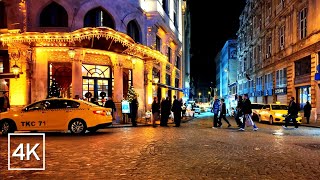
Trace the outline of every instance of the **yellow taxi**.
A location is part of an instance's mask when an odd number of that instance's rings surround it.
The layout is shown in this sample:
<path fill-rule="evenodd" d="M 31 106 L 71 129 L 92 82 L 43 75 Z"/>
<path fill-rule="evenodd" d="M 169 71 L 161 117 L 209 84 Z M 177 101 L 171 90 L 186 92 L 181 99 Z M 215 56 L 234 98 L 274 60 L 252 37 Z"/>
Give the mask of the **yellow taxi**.
<path fill-rule="evenodd" d="M 288 113 L 288 105 L 284 104 L 275 103 L 275 104 L 265 104 L 259 112 L 259 122 L 263 122 L 264 121 L 269 122 L 269 124 L 280 123 L 285 123 L 285 119 Z M 301 124 L 302 118 L 300 114 L 301 113 L 298 113 L 298 117 L 296 119 L 297 123 Z"/>
<path fill-rule="evenodd" d="M 2 134 L 3 135 L 17 131 L 66 131 L 70 130 L 73 134 L 82 134 L 86 132 L 86 130 L 93 132 L 97 131 L 97 130 L 108 126 L 112 124 L 111 109 L 102 107 L 86 101 L 72 99 L 58 98 L 52 98 L 39 101 L 31 104 L 23 108 L 0 113 L 0 126 Z"/>

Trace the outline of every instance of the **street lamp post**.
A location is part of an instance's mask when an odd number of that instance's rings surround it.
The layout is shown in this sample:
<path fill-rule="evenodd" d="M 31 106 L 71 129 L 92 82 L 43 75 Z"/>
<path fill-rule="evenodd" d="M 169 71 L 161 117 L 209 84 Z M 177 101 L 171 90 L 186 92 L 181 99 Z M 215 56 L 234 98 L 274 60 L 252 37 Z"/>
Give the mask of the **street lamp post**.
<path fill-rule="evenodd" d="M 201 92 L 198 93 L 199 97 L 199 103 L 200 101 Z"/>
<path fill-rule="evenodd" d="M 211 93 L 212 92 L 208 91 L 208 102 L 210 102 L 211 98 Z"/>

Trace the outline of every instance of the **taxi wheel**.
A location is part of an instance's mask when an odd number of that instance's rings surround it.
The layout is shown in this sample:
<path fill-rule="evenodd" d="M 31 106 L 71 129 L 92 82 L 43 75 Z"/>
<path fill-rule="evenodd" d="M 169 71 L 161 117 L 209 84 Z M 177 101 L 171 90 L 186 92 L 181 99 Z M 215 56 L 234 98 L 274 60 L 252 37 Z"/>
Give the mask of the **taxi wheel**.
<path fill-rule="evenodd" d="M 273 123 L 273 118 L 274 117 L 270 116 L 269 123 L 271 126 Z"/>
<path fill-rule="evenodd" d="M 15 123 L 13 121 L 9 120 L 3 120 L 1 123 L 1 131 L 2 135 L 7 135 L 9 133 L 14 133 L 15 129 Z"/>
<path fill-rule="evenodd" d="M 84 134 L 86 132 L 87 128 L 85 121 L 84 121 L 81 119 L 75 119 L 71 121 L 69 125 L 69 130 L 70 130 L 72 134 Z"/>

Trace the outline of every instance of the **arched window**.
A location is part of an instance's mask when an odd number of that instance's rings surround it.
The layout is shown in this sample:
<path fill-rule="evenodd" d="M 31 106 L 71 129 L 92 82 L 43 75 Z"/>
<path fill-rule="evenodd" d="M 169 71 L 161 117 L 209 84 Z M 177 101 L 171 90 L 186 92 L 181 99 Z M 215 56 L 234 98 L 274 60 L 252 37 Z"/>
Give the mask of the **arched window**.
<path fill-rule="evenodd" d="M 55 2 L 52 2 L 52 3 L 45 7 L 42 11 L 40 15 L 40 27 L 68 27 L 68 15 L 65 9 L 60 5 Z"/>
<path fill-rule="evenodd" d="M 142 43 L 141 42 L 140 33 L 137 23 L 133 20 L 129 22 L 127 26 L 127 34 L 136 42 Z"/>
<path fill-rule="evenodd" d="M 0 29 L 3 28 L 7 28 L 7 18 L 6 14 L 5 3 L 1 1 L 0 2 Z"/>
<path fill-rule="evenodd" d="M 107 11 L 100 7 L 98 7 L 96 8 L 91 10 L 87 12 L 87 13 L 84 18 L 84 27 L 108 27 L 114 29 L 115 25 L 114 24 L 113 18 L 111 16 Z"/>

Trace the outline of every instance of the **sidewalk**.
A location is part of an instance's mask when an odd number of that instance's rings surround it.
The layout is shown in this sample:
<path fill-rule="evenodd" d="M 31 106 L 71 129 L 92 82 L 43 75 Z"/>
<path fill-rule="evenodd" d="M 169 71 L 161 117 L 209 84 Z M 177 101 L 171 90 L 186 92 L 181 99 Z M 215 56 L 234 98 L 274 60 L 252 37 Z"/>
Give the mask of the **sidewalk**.
<path fill-rule="evenodd" d="M 300 125 L 300 126 L 311 127 L 320 128 L 320 121 L 316 121 L 315 123 L 314 119 L 312 122 L 311 120 L 309 124 L 308 125 L 305 121 L 304 123 L 304 119 L 301 124 Z"/>
<path fill-rule="evenodd" d="M 110 126 L 106 128 L 117 128 L 128 127 L 132 127 L 132 126 L 131 122 L 123 124 L 124 123 L 116 123 L 116 121 L 113 121 L 113 124 Z M 140 117 L 137 121 L 137 127 L 152 126 L 152 121 L 150 120 L 146 122 L 145 119 L 141 118 Z M 181 119 L 181 123 L 185 123 L 195 118 L 196 117 L 184 117 Z M 174 124 L 173 119 L 169 119 L 168 122 L 168 124 Z M 160 125 L 160 121 L 156 121 L 156 125 L 158 126 Z"/>

